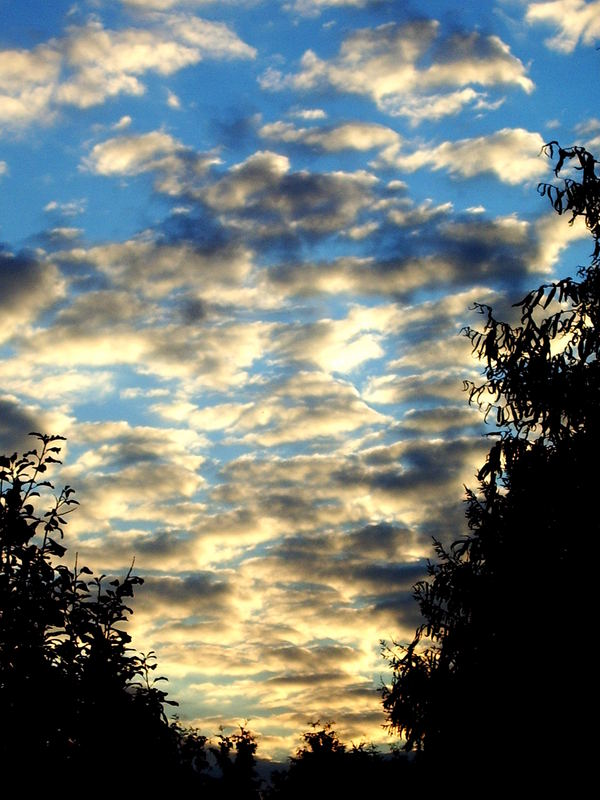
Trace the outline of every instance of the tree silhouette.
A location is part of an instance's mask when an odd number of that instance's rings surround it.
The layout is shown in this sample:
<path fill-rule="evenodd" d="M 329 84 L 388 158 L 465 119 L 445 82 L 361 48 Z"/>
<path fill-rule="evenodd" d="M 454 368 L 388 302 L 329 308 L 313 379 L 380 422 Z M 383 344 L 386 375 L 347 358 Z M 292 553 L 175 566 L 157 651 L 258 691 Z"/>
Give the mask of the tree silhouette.
<path fill-rule="evenodd" d="M 218 745 L 209 748 L 212 753 L 221 772 L 221 779 L 215 783 L 214 797 L 234 797 L 240 800 L 258 800 L 261 781 L 257 776 L 255 755 L 257 748 L 257 744 L 254 734 L 243 726 L 240 726 L 240 732 L 231 736 L 219 735 Z"/>
<path fill-rule="evenodd" d="M 372 745 L 359 744 L 349 747 L 341 741 L 330 722 L 322 724 L 318 721 L 311 724 L 311 729 L 303 734 L 303 744 L 291 759 L 287 770 L 275 772 L 272 777 L 272 784 L 266 796 L 273 799 L 290 800 L 300 800 L 309 797 L 364 797 L 376 790 L 388 794 L 395 790 L 400 782 L 406 791 L 413 787 L 413 773 L 410 762 L 403 754 L 396 753 L 386 758 Z"/>
<path fill-rule="evenodd" d="M 515 305 L 520 309 L 520 323 L 514 326 L 496 319 L 490 306 L 475 306 L 485 318 L 483 330 L 465 329 L 476 355 L 484 364 L 482 384 L 466 384 L 470 400 L 496 419 L 495 440 L 478 475 L 478 491 L 467 490 L 468 534 L 447 548 L 435 541 L 436 562 L 429 565 L 429 579 L 415 585 L 415 594 L 424 619 L 410 646 L 386 651 L 394 674 L 391 686 L 383 689 L 383 702 L 390 728 L 406 737 L 406 748 L 421 751 L 424 764 L 444 767 L 451 776 L 460 765 L 463 775 L 512 780 L 525 769 L 531 778 L 550 780 L 567 777 L 584 757 L 580 717 L 591 693 L 591 670 L 578 652 L 588 633 L 594 606 L 591 583 L 582 575 L 598 527 L 595 466 L 599 443 L 600 369 L 600 185 L 594 157 L 582 147 L 562 148 L 555 141 L 544 147 L 546 155 L 557 158 L 555 174 L 559 179 L 567 166 L 576 168 L 559 185 L 540 184 L 539 193 L 549 198 L 556 212 L 583 218 L 595 242 L 590 265 L 571 278 L 540 286 Z"/>
<path fill-rule="evenodd" d="M 127 774 L 140 786 L 151 786 L 157 777 L 195 782 L 206 763 L 203 737 L 166 719 L 164 704 L 177 705 L 156 685 L 165 678 L 153 678 L 156 665 L 154 654 L 136 655 L 129 646 L 130 638 L 123 625 L 132 611 L 125 603 L 142 580 L 129 570 L 124 578 L 108 580 L 105 575 L 94 577 L 90 568 L 76 564 L 73 569 L 60 562 L 67 549 L 60 543 L 67 516 L 77 507 L 73 489 L 67 486 L 55 497 L 52 484 L 44 478 L 49 466 L 58 463 L 61 437 L 35 433 L 40 445 L 22 456 L 0 457 L 0 764 L 18 777 L 27 776 L 28 782 L 43 781 L 47 771 L 68 768 L 69 780 L 96 775 L 101 764 L 104 779 Z"/>

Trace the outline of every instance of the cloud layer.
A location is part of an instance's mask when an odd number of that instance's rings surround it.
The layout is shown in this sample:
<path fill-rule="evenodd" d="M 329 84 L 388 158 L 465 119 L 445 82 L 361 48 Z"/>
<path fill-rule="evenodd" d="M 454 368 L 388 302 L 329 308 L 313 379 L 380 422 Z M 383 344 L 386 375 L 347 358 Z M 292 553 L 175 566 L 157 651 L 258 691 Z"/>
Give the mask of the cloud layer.
<path fill-rule="evenodd" d="M 553 176 L 541 147 L 547 139 L 597 141 L 600 125 L 576 92 L 566 90 L 555 110 L 545 100 L 558 92 L 552 76 L 571 67 L 597 27 L 597 3 L 504 4 L 492 13 L 468 3 L 437 18 L 412 15 L 406 4 L 352 0 L 261 1 L 125 0 L 121 3 L 83 2 L 51 16 L 39 3 L 18 5 L 20 25 L 7 29 L 0 52 L 0 175 L 2 182 L 0 441 L 4 453 L 27 448 L 30 429 L 68 436 L 65 463 L 55 479 L 75 486 L 81 505 L 67 527 L 69 551 L 101 572 L 120 572 L 132 563 L 145 578 L 131 623 L 136 647 L 156 650 L 183 717 L 208 734 L 250 718 L 265 755 L 285 757 L 309 719 L 332 719 L 346 739 L 388 741 L 378 691 L 385 666 L 378 651 L 380 639 L 409 639 L 419 621 L 411 586 L 425 575 L 433 536 L 446 543 L 464 531 L 463 485 L 472 485 L 488 446 L 480 414 L 466 402 L 462 381 L 481 379 L 462 326 L 479 323 L 472 304 L 486 302 L 514 321 L 514 301 L 540 281 L 569 274 L 588 257 L 585 226 L 571 225 L 538 200 L 534 185 Z M 550 36 L 547 47 L 537 41 L 544 24 Z"/>

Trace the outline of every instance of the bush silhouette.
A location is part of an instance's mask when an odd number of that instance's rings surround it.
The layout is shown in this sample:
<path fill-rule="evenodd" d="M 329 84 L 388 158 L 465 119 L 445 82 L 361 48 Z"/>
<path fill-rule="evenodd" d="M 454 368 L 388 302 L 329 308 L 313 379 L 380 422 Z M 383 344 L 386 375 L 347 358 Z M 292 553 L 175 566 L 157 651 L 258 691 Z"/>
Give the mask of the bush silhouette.
<path fill-rule="evenodd" d="M 194 778 L 205 764 L 204 737 L 175 723 L 168 724 L 163 704 L 177 705 L 156 685 L 165 678 L 152 678 L 157 665 L 152 652 L 145 656 L 133 653 L 123 624 L 132 612 L 126 603 L 142 580 L 129 570 L 125 577 L 108 580 L 105 575 L 94 577 L 90 568 L 76 564 L 72 570 L 60 561 L 67 550 L 61 543 L 67 516 L 77 507 L 73 489 L 67 485 L 57 497 L 45 475 L 50 465 L 57 463 L 62 437 L 33 433 L 40 445 L 22 456 L 0 457 L 0 709 L 0 763 L 11 770 L 22 770 L 31 782 L 46 770 L 68 767 L 70 778 L 93 776 L 102 764 L 103 778 L 126 774 L 140 785 L 151 784 L 155 777 Z M 24 772 L 35 764 L 34 775 Z"/>
<path fill-rule="evenodd" d="M 429 578 L 414 587 L 424 620 L 410 645 L 386 651 L 393 670 L 392 686 L 383 688 L 383 702 L 390 728 L 406 737 L 406 748 L 421 751 L 425 765 L 442 767 L 455 776 L 458 764 L 468 777 L 514 780 L 517 774 L 550 781 L 573 773 L 584 757 L 580 716 L 591 692 L 591 672 L 577 652 L 586 637 L 594 606 L 591 583 L 581 575 L 597 529 L 596 479 L 600 397 L 600 185 L 594 157 L 581 147 L 562 149 L 554 141 L 545 147 L 546 155 L 557 158 L 557 178 L 569 162 L 578 171 L 559 185 L 543 184 L 538 188 L 558 212 L 583 217 L 595 243 L 590 267 L 579 269 L 578 280 L 570 278 L 538 287 L 517 304 L 521 321 L 515 326 L 498 320 L 489 306 L 476 306 L 486 319 L 483 330 L 464 329 L 484 367 L 482 385 L 467 384 L 470 400 L 496 419 L 494 442 L 478 475 L 478 491 L 467 490 L 468 534 L 447 548 L 435 541 L 437 561 L 429 565 Z"/>
<path fill-rule="evenodd" d="M 386 758 L 373 746 L 362 743 L 349 747 L 340 740 L 331 723 L 322 724 L 318 721 L 311 724 L 311 729 L 303 734 L 303 744 L 291 759 L 287 770 L 274 773 L 270 789 L 267 793 L 268 798 L 287 800 L 300 800 L 306 798 L 366 797 L 375 791 L 391 794 L 400 785 L 407 791 L 414 787 L 412 765 L 403 754 L 396 753 Z"/>

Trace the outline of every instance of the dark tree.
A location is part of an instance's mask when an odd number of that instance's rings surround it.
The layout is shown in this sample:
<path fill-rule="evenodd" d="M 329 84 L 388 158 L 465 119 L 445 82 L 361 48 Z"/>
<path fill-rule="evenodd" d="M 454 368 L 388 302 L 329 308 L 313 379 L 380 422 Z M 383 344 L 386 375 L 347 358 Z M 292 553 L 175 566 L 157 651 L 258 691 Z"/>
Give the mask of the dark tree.
<path fill-rule="evenodd" d="M 231 736 L 219 735 L 218 745 L 210 748 L 221 774 L 220 780 L 215 781 L 212 797 L 234 797 L 240 800 L 258 800 L 261 781 L 257 775 L 255 754 L 257 749 L 257 742 L 252 732 L 240 725 L 240 732 Z"/>
<path fill-rule="evenodd" d="M 296 756 L 291 758 L 287 770 L 275 772 L 272 778 L 272 785 L 267 793 L 267 798 L 286 800 L 304 800 L 308 798 L 367 797 L 375 792 L 390 796 L 400 783 L 405 791 L 413 787 L 413 774 L 411 762 L 402 754 L 397 753 L 385 757 L 372 745 L 359 744 L 349 747 L 340 740 L 331 723 L 322 724 L 318 722 L 312 723 L 311 730 L 303 734 L 303 744 L 297 751 Z"/>
<path fill-rule="evenodd" d="M 0 457 L 0 765 L 19 780 L 46 781 L 48 771 L 68 770 L 69 780 L 94 776 L 107 782 L 125 775 L 139 787 L 152 785 L 157 777 L 193 784 L 205 765 L 204 738 L 166 719 L 164 703 L 175 705 L 157 685 L 163 678 L 153 678 L 156 665 L 153 652 L 146 656 L 133 653 L 124 624 L 132 611 L 126 603 L 142 580 L 129 571 L 123 579 L 94 576 L 90 568 L 76 564 L 72 570 L 61 561 L 67 549 L 61 544 L 66 518 L 76 507 L 73 488 L 67 486 L 55 497 L 52 484 L 44 478 L 49 466 L 58 462 L 61 437 L 35 434 L 40 445 L 22 456 Z"/>
<path fill-rule="evenodd" d="M 545 147 L 546 156 L 557 157 L 555 172 L 558 179 L 568 165 L 576 170 L 558 185 L 541 184 L 539 190 L 558 212 L 583 217 L 595 243 L 590 266 L 579 270 L 577 281 L 570 278 L 538 287 L 517 304 L 521 322 L 515 326 L 498 320 L 489 306 L 476 306 L 485 319 L 484 330 L 464 329 L 484 367 L 482 385 L 466 384 L 470 400 L 495 419 L 494 442 L 478 475 L 478 491 L 467 490 L 468 534 L 447 548 L 435 541 L 437 560 L 429 565 L 429 579 L 416 584 L 415 592 L 424 620 L 410 645 L 387 652 L 393 671 L 392 686 L 384 688 L 383 701 L 390 728 L 406 737 L 406 748 L 419 751 L 426 767 L 442 767 L 446 773 L 495 780 L 559 780 L 575 773 L 585 754 L 584 718 L 592 696 L 591 672 L 585 654 L 595 603 L 585 565 L 591 561 L 598 529 L 596 461 L 600 443 L 600 182 L 594 157 L 581 147 L 562 149 L 554 142 Z"/>

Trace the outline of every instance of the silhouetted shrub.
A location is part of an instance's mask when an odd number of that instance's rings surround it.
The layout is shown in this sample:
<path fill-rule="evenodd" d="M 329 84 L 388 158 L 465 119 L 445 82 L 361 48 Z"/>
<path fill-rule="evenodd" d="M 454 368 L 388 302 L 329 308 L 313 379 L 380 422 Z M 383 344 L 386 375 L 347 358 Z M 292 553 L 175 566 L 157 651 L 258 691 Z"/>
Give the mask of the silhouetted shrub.
<path fill-rule="evenodd" d="M 119 775 L 128 775 L 138 786 L 149 785 L 158 777 L 196 782 L 206 765 L 205 738 L 166 719 L 164 704 L 177 705 L 156 685 L 165 678 L 152 678 L 156 666 L 154 654 L 140 655 L 130 650 L 130 637 L 123 626 L 132 611 L 126 603 L 142 580 L 129 570 L 124 578 L 94 577 L 91 569 L 76 562 L 72 570 L 61 561 L 67 550 L 61 542 L 67 517 L 75 508 L 74 490 L 68 485 L 55 497 L 52 484 L 44 478 L 49 466 L 58 462 L 60 436 L 34 434 L 40 445 L 22 456 L 0 457 L 0 763 L 14 775 L 27 776 L 29 784 L 43 778 L 47 771 L 68 768 L 69 779 L 100 777 L 107 781 Z"/>
<path fill-rule="evenodd" d="M 303 798 L 367 797 L 374 792 L 393 792 L 401 785 L 406 791 L 413 786 L 413 775 L 412 762 L 402 754 L 395 753 L 388 756 L 381 753 L 372 745 L 360 744 L 349 747 L 340 740 L 331 723 L 312 723 L 312 730 L 303 734 L 304 744 L 290 760 L 288 769 L 275 772 L 272 777 L 272 784 L 266 796 L 283 800 L 299 800 Z"/>

